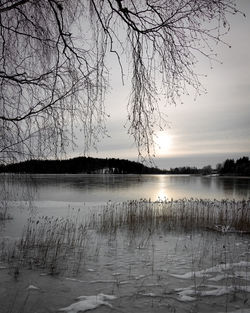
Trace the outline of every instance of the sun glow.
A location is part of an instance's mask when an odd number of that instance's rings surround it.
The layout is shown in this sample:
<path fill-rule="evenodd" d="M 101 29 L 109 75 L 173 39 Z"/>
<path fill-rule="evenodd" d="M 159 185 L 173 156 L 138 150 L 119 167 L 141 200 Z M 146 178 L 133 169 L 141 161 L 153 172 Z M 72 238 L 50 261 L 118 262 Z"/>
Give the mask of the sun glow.
<path fill-rule="evenodd" d="M 173 139 L 171 135 L 170 135 L 165 131 L 159 131 L 155 136 L 155 146 L 156 154 L 159 155 L 163 155 L 168 154 L 171 152 L 172 144 Z"/>

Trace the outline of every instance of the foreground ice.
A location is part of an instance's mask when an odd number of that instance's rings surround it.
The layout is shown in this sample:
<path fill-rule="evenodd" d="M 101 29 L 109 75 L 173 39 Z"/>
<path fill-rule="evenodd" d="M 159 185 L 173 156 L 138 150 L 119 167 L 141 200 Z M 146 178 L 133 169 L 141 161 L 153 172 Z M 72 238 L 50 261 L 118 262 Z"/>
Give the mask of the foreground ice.
<path fill-rule="evenodd" d="M 184 288 L 179 288 L 175 289 L 175 290 L 179 296 L 179 300 L 182 301 L 192 301 L 196 300 L 196 296 L 220 296 L 228 294 L 235 292 L 243 291 L 244 292 L 250 292 L 250 286 L 232 286 L 234 285 L 228 286 L 208 285 L 202 285 L 200 286 L 191 286 Z"/>
<path fill-rule="evenodd" d="M 85 312 L 85 311 L 94 309 L 102 305 L 105 305 L 111 307 L 113 306 L 109 303 L 104 300 L 112 300 L 116 299 L 116 296 L 112 295 L 107 295 L 100 293 L 100 294 L 92 296 L 81 296 L 77 298 L 78 302 L 74 303 L 67 307 L 59 309 L 59 311 L 67 312 L 68 313 L 72 313 Z"/>
<path fill-rule="evenodd" d="M 27 288 L 27 290 L 38 290 L 39 288 L 33 285 L 29 285 Z"/>
<path fill-rule="evenodd" d="M 221 280 L 226 279 L 233 278 L 231 279 L 237 278 L 242 279 L 246 281 L 250 281 L 250 272 L 248 271 L 236 271 L 231 274 L 227 273 L 219 274 L 214 277 L 208 279 L 211 281 L 217 282 Z"/>
<path fill-rule="evenodd" d="M 250 266 L 250 262 L 245 261 L 241 261 L 237 263 L 220 264 L 203 270 L 197 271 L 188 272 L 184 274 L 170 274 L 174 277 L 180 279 L 204 278 L 208 278 L 209 281 L 217 282 L 225 279 L 232 278 L 239 278 L 248 281 L 250 272 L 247 270 Z M 220 296 L 228 294 L 235 292 L 250 292 L 250 286 L 245 285 L 243 286 L 237 284 L 233 285 L 220 286 L 218 285 L 203 285 L 190 286 L 185 288 L 179 288 L 175 289 L 178 295 L 180 301 L 188 302 L 196 300 L 197 297 L 212 296 Z M 237 270 L 235 271 L 239 267 L 241 271 Z"/>
<path fill-rule="evenodd" d="M 195 277 L 202 277 L 200 278 L 207 277 L 211 277 L 213 273 L 227 271 L 225 270 L 230 270 L 236 267 L 242 267 L 246 268 L 250 267 L 250 262 L 243 261 L 239 261 L 241 262 L 235 263 L 219 264 L 215 266 L 199 271 L 194 271 L 183 274 L 169 274 L 173 277 L 183 279 L 189 279 Z M 218 280 L 220 280 L 219 277 Z"/>
<path fill-rule="evenodd" d="M 250 309 L 239 309 L 234 311 L 230 311 L 227 313 L 249 313 L 250 311 Z M 223 313 L 225 312 L 221 312 L 219 313 Z"/>

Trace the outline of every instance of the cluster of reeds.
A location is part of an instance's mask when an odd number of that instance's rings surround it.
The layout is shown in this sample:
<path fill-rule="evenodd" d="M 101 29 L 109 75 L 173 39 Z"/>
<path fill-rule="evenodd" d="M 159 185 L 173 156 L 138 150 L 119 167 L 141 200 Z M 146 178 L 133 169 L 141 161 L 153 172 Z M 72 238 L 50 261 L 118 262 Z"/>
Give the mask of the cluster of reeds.
<path fill-rule="evenodd" d="M 8 213 L 8 201 L 5 199 L 1 199 L 0 202 L 0 222 L 3 221 L 10 220 L 14 218 Z M 0 191 L 1 193 L 1 189 Z"/>
<path fill-rule="evenodd" d="M 0 207 L 0 222 L 3 221 L 10 220 L 14 218 L 9 214 L 7 213 L 7 209 L 3 209 L 3 211 L 1 211 L 2 208 Z"/>
<path fill-rule="evenodd" d="M 14 275 L 18 274 L 18 267 L 24 265 L 33 268 L 37 267 L 48 269 L 51 274 L 62 272 L 69 270 L 74 273 L 77 273 L 83 260 L 84 260 L 87 254 L 87 247 L 91 246 L 91 238 L 92 230 L 107 234 L 114 234 L 118 231 L 126 230 L 132 239 L 136 233 L 140 236 L 142 243 L 148 242 L 152 235 L 155 231 L 182 230 L 192 230 L 211 229 L 223 232 L 250 232 L 250 200 L 234 201 L 236 200 L 222 200 L 184 199 L 174 201 L 170 200 L 151 202 L 142 199 L 138 201 L 129 201 L 121 203 L 113 203 L 109 202 L 102 210 L 91 214 L 89 218 L 84 222 L 79 222 L 79 213 L 66 218 L 58 218 L 45 216 L 37 219 L 29 218 L 26 227 L 20 240 L 11 245 L 1 245 L 1 258 L 8 262 L 14 270 Z"/>
<path fill-rule="evenodd" d="M 11 247 L 9 247 L 9 252 L 4 254 L 9 264 L 13 263 L 13 268 L 17 268 L 20 266 L 29 266 L 31 269 L 36 267 L 41 268 L 48 269 L 50 274 L 55 274 L 70 269 L 71 272 L 77 272 L 86 249 L 87 239 L 87 228 L 82 224 L 77 222 L 77 217 L 57 218 L 45 216 L 37 219 L 29 218 L 27 225 L 20 240 L 19 240 Z"/>
<path fill-rule="evenodd" d="M 114 232 L 125 227 L 130 230 L 137 231 L 144 229 L 150 229 L 151 231 L 155 229 L 167 230 L 176 229 L 198 229 L 196 230 L 207 228 L 221 231 L 250 232 L 250 200 L 234 201 L 236 200 L 214 200 L 192 199 L 168 200 L 152 202 L 146 200 L 134 201 L 130 201 L 117 204 L 108 204 L 102 211 L 92 215 L 90 221 L 90 225 L 100 231 L 107 232 Z"/>

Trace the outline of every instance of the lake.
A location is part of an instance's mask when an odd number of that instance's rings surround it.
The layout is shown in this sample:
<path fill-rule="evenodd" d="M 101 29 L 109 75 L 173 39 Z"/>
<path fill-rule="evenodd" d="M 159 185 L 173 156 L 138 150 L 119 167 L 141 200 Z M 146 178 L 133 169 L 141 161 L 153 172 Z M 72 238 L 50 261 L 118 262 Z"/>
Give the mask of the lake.
<path fill-rule="evenodd" d="M 76 202 L 95 203 L 104 203 L 108 201 L 122 201 L 145 198 L 154 201 L 161 199 L 199 198 L 214 199 L 248 199 L 250 196 L 250 178 L 231 177 L 176 175 L 102 175 L 68 174 L 62 175 L 44 174 L 38 174 L 34 175 L 5 175 L 5 190 L 0 194 L 1 199 L 6 198 L 11 201 L 26 201 L 32 196 L 33 200 L 40 201 L 62 201 L 66 203 Z M 0 187 L 3 188 L 3 174 L 0 177 Z"/>
<path fill-rule="evenodd" d="M 250 178 L 162 175 L 69 175 L 0 175 L 0 203 L 14 219 L 2 222 L 0 230 L 1 247 L 0 278 L 2 283 L 0 289 L 0 301 L 3 312 L 19 313 L 20 311 L 28 313 L 56 312 L 60 309 L 65 312 L 81 312 L 70 308 L 80 307 L 83 312 L 90 303 L 97 313 L 114 312 L 153 313 L 178 312 L 215 313 L 222 312 L 245 313 L 250 311 L 250 235 L 228 232 L 222 233 L 205 228 L 195 229 L 191 222 L 189 230 L 161 228 L 159 221 L 157 228 L 144 223 L 144 219 L 138 224 L 122 225 L 112 223 L 120 207 L 123 213 L 125 206 L 118 204 L 124 201 L 143 198 L 154 200 L 191 198 L 204 199 L 230 199 L 222 202 L 227 216 L 232 199 L 241 200 L 250 198 Z M 110 227 L 102 229 L 91 225 L 75 228 L 82 221 L 79 217 L 90 212 Z M 220 201 L 194 201 L 178 202 L 187 209 L 186 204 L 195 205 L 209 205 L 209 212 L 220 206 Z M 249 201 L 242 206 L 238 206 L 240 212 L 248 212 Z M 51 264 L 59 271 L 54 273 Z M 80 295 L 82 301 L 74 302 Z M 23 232 L 23 240 L 17 241 Z M 245 204 L 247 211 L 240 210 Z M 104 220 L 101 215 L 112 218 Z M 107 211 L 106 202 L 111 209 Z M 113 212 L 111 203 L 115 203 Z M 201 207 L 201 216 L 205 212 Z M 147 219 L 152 214 L 148 211 Z M 78 240 L 79 233 L 82 237 Z"/>
<path fill-rule="evenodd" d="M 58 216 L 66 216 L 73 209 L 80 209 L 85 212 L 105 204 L 109 201 L 114 202 L 121 202 L 129 200 L 150 199 L 153 201 L 173 198 L 175 200 L 185 198 L 220 199 L 234 199 L 238 200 L 250 198 L 250 178 L 230 177 L 203 176 L 181 175 L 124 175 L 72 174 L 56 175 L 52 174 L 12 175 L 0 175 L 0 201 L 2 201 L 2 205 L 6 205 L 11 216 L 18 220 L 18 224 L 10 222 L 7 231 L 8 235 L 17 236 L 25 223 L 27 216 L 31 211 L 39 215 Z"/>

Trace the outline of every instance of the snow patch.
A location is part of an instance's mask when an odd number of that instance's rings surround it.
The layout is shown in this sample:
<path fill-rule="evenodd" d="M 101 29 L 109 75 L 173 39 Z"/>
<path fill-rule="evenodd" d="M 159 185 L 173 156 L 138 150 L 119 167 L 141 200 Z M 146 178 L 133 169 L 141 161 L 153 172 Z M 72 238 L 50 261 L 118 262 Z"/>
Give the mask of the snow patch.
<path fill-rule="evenodd" d="M 199 278 L 206 277 L 211 277 L 213 273 L 220 272 L 227 270 L 230 270 L 236 267 L 250 267 L 250 262 L 243 261 L 239 261 L 241 262 L 235 263 L 219 264 L 215 266 L 199 271 L 188 272 L 184 274 L 171 274 L 169 275 L 176 278 L 185 279 L 189 279 L 195 277 Z"/>
<path fill-rule="evenodd" d="M 233 278 L 244 279 L 242 280 L 250 281 L 250 272 L 244 271 L 236 271 L 232 274 L 224 273 L 216 275 L 215 277 L 209 278 L 210 281 L 214 281 L 216 282 L 224 279 Z"/>
<path fill-rule="evenodd" d="M 100 306 L 105 305 L 111 307 L 113 306 L 108 302 L 105 300 L 112 300 L 116 299 L 116 296 L 112 295 L 107 295 L 100 293 L 100 294 L 92 296 L 81 296 L 77 298 L 78 302 L 74 303 L 67 307 L 59 309 L 59 311 L 63 312 L 72 313 L 84 312 L 88 310 L 92 310 L 95 309 Z"/>
<path fill-rule="evenodd" d="M 38 290 L 39 288 L 33 285 L 29 285 L 27 288 L 27 290 Z"/>
<path fill-rule="evenodd" d="M 250 292 L 250 286 L 232 286 L 234 285 L 229 286 L 209 285 L 201 285 L 199 286 L 190 286 L 185 288 L 181 288 L 175 289 L 179 297 L 180 302 L 181 301 L 192 301 L 196 300 L 196 297 L 199 296 L 203 297 L 204 296 L 220 296 L 228 294 L 235 292 L 243 291 L 246 292 Z"/>
<path fill-rule="evenodd" d="M 95 280 L 89 281 L 76 279 L 74 278 L 70 278 L 66 277 L 65 280 L 74 281 L 82 283 L 92 284 L 101 283 L 117 283 L 117 281 L 115 280 Z"/>
<path fill-rule="evenodd" d="M 128 281 L 120 281 L 119 283 L 120 285 L 129 284 L 132 282 Z"/>
<path fill-rule="evenodd" d="M 231 311 L 227 313 L 249 313 L 249 309 L 239 309 L 235 311 Z M 219 313 L 223 313 L 225 312 L 221 312 Z"/>
<path fill-rule="evenodd" d="M 157 297 L 157 295 L 153 293 L 139 293 L 139 295 L 147 297 Z"/>
<path fill-rule="evenodd" d="M 94 280 L 87 282 L 93 284 L 100 283 L 115 283 L 118 281 L 114 280 Z"/>
<path fill-rule="evenodd" d="M 120 276 L 122 274 L 120 272 L 116 272 L 111 275 L 113 276 Z"/>
<path fill-rule="evenodd" d="M 146 275 L 138 275 L 140 276 L 136 276 L 135 279 L 135 280 L 139 280 L 146 277 Z"/>

